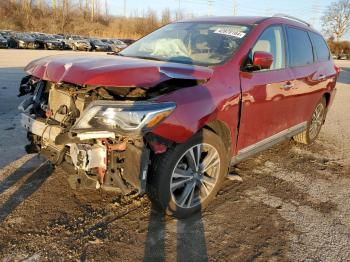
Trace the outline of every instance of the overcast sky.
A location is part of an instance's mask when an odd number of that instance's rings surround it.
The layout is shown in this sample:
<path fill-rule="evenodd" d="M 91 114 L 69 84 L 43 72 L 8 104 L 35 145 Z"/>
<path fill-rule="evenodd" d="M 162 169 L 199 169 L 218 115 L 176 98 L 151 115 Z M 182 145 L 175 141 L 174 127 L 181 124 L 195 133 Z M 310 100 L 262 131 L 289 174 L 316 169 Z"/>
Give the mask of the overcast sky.
<path fill-rule="evenodd" d="M 270 16 L 277 13 L 283 13 L 295 16 L 305 20 L 313 24 L 316 29 L 321 30 L 321 25 L 320 18 L 332 1 L 328 0 L 208 0 L 126 0 L 126 11 L 128 15 L 137 11 L 140 13 L 150 8 L 157 11 L 160 14 L 163 9 L 168 8 L 174 13 L 179 7 L 179 2 L 181 11 L 188 13 L 192 13 L 196 16 L 205 16 L 211 14 L 217 16 L 234 15 L 234 4 L 236 7 L 236 15 L 266 16 Z M 124 0 L 108 0 L 110 8 L 110 13 L 117 15 L 123 15 L 124 11 Z M 348 33 L 345 39 L 350 39 L 350 34 Z M 210 8 L 208 2 L 212 2 L 212 7 Z"/>

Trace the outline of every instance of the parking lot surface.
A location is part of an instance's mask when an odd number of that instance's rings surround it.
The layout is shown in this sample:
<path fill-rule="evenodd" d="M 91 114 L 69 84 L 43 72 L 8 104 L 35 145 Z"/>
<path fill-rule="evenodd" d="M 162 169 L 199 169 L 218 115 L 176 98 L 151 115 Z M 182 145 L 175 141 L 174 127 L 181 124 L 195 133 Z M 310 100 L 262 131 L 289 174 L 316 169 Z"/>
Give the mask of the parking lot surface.
<path fill-rule="evenodd" d="M 107 55 L 102 53 L 26 50 L 0 50 L 0 236 L 0 261 L 8 261 L 30 259 L 34 261 L 50 260 L 143 261 L 333 261 L 349 261 L 350 253 L 350 61 L 336 61 L 343 70 L 337 84 L 337 94 L 319 138 L 312 146 L 303 146 L 292 141 L 281 144 L 232 168 L 244 181 L 227 181 L 216 198 L 205 212 L 189 219 L 180 221 L 163 215 L 153 208 L 147 197 L 122 197 L 114 194 L 97 191 L 74 191 L 69 188 L 62 170 L 53 168 L 43 159 L 35 155 L 26 155 L 23 148 L 26 143 L 25 133 L 19 126 L 17 107 L 22 99 L 17 97 L 19 82 L 24 74 L 23 68 L 29 61 L 48 55 Z"/>

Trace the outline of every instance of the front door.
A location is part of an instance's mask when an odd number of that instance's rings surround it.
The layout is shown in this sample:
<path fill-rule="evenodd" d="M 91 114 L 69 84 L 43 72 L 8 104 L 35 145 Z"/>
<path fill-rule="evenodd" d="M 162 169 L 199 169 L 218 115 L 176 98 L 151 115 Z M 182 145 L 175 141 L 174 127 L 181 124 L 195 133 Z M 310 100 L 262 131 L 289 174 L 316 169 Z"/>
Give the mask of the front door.
<path fill-rule="evenodd" d="M 250 56 L 251 58 L 255 51 L 263 51 L 271 53 L 273 57 L 273 63 L 270 69 L 261 70 L 257 71 L 241 72 L 242 104 L 241 116 L 237 148 L 238 152 L 243 149 L 254 147 L 254 145 L 270 138 L 292 127 L 294 123 L 294 110 L 296 106 L 294 98 L 297 93 L 292 72 L 286 65 L 286 52 L 285 35 L 282 26 L 276 25 L 267 28 L 260 36 L 258 40 L 252 49 Z"/>

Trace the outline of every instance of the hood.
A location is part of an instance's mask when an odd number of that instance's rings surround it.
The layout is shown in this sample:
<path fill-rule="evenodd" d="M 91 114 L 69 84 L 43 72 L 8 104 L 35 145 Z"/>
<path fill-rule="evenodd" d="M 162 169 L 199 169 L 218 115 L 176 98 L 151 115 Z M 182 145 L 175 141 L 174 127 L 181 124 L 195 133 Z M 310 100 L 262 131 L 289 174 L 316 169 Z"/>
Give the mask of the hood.
<path fill-rule="evenodd" d="M 25 68 L 25 72 L 38 78 L 58 83 L 63 82 L 81 85 L 108 86 L 113 87 L 141 87 L 146 88 L 153 87 L 162 82 L 172 79 L 182 79 L 204 81 L 208 81 L 214 71 L 210 68 L 198 66 L 175 63 L 157 61 L 117 56 L 96 57 L 78 56 L 54 56 L 40 59 L 31 62 Z"/>

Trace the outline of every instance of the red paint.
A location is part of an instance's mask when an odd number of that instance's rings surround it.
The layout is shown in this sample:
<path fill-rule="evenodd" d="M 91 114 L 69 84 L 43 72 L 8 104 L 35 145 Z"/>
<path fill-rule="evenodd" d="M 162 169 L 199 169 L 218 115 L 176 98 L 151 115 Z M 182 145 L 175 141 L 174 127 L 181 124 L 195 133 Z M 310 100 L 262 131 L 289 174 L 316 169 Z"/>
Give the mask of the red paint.
<path fill-rule="evenodd" d="M 150 141 L 149 144 L 152 149 L 153 150 L 155 154 L 161 154 L 166 152 L 167 150 L 167 146 L 156 141 Z"/>
<path fill-rule="evenodd" d="M 98 57 L 74 56 L 56 56 L 54 57 L 46 57 L 29 63 L 25 68 L 26 73 L 34 76 L 38 78 L 54 82 L 63 82 L 72 83 L 80 85 L 93 85 L 119 87 L 140 87 L 149 88 L 174 77 L 182 79 L 191 79 L 206 80 L 210 78 L 213 70 L 205 67 L 171 63 L 158 61 L 154 61 L 132 58 L 114 56 Z"/>
<path fill-rule="evenodd" d="M 267 52 L 260 51 L 256 51 L 254 54 L 253 61 L 253 65 L 260 67 L 262 69 L 269 69 L 271 66 L 273 62 L 273 58 L 272 54 L 271 54 Z"/>
<path fill-rule="evenodd" d="M 158 97 L 155 101 L 174 101 L 177 105 L 175 111 L 161 124 L 154 129 L 152 133 L 172 141 L 179 143 L 185 142 L 204 126 L 213 121 L 220 121 L 230 129 L 233 155 L 239 150 L 286 129 L 310 119 L 314 107 L 324 94 L 330 94 L 329 105 L 333 99 L 336 80 L 339 70 L 334 65 L 333 61 L 321 62 L 306 66 L 269 71 L 241 72 L 241 67 L 252 47 L 262 32 L 270 25 L 289 25 L 311 31 L 314 29 L 293 20 L 281 18 L 269 18 L 261 21 L 261 17 L 222 17 L 218 18 L 200 18 L 191 20 L 199 23 L 204 22 L 231 23 L 246 25 L 252 25 L 252 29 L 239 49 L 231 59 L 223 65 L 215 66 L 209 68 L 197 66 L 121 57 L 62 57 L 46 58 L 30 63 L 26 68 L 27 73 L 43 79 L 58 82 L 63 81 L 83 85 L 122 86 L 139 86 L 150 88 L 165 80 L 173 77 L 190 79 L 209 80 L 204 84 L 178 90 Z M 239 134 L 237 132 L 240 99 L 242 99 L 242 107 Z M 270 62 L 266 55 L 261 54 L 255 61 Z M 322 80 L 317 80 L 320 75 L 327 76 Z M 294 86 L 285 89 L 285 84 Z"/>

